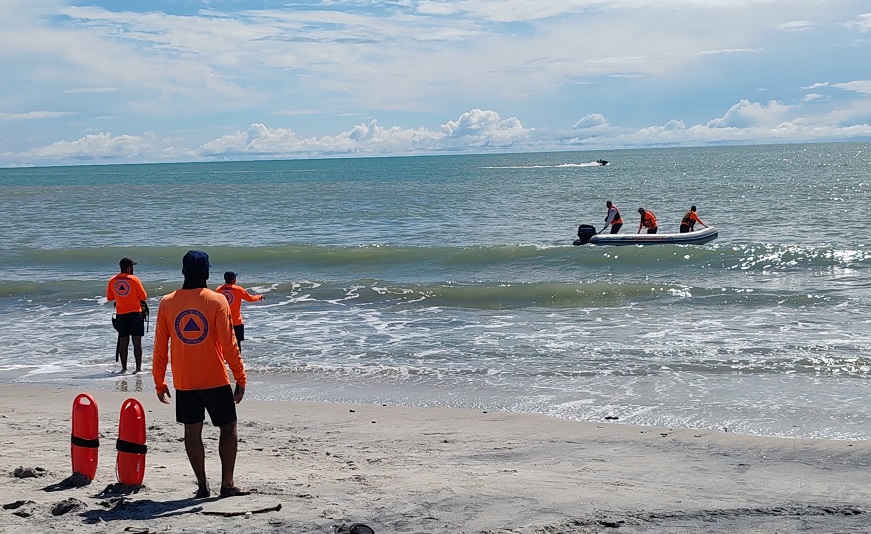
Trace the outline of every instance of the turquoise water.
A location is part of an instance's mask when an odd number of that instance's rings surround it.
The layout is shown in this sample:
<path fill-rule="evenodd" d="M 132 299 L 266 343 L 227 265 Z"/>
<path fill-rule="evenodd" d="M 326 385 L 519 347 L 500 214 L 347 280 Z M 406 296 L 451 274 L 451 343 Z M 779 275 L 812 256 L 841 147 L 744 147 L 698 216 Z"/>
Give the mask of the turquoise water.
<path fill-rule="evenodd" d="M 262 303 L 246 304 L 244 356 L 252 375 L 250 394 L 256 398 L 366 402 L 529 411 L 587 420 L 615 416 L 628 423 L 717 428 L 756 434 L 863 439 L 871 437 L 867 405 L 871 334 L 868 282 L 871 257 L 861 216 L 871 197 L 871 143 L 826 144 L 500 155 L 0 169 L 0 194 L 4 195 L 0 249 L 0 380 L 57 383 L 91 389 L 127 388 L 151 394 L 150 378 L 113 375 L 115 341 L 103 292 L 121 256 L 133 256 L 155 311 L 160 296 L 181 286 L 180 260 L 186 249 L 200 248 L 211 254 L 214 287 L 226 269 L 239 272 L 239 284 L 268 296 Z M 655 211 L 663 231 L 676 231 L 683 212 L 694 203 L 703 221 L 720 229 L 719 239 L 705 246 L 572 247 L 579 223 L 602 225 L 605 199 L 613 199 L 625 216 L 623 233 L 636 231 L 639 205 Z M 150 356 L 153 338 L 145 336 L 145 353 Z"/>

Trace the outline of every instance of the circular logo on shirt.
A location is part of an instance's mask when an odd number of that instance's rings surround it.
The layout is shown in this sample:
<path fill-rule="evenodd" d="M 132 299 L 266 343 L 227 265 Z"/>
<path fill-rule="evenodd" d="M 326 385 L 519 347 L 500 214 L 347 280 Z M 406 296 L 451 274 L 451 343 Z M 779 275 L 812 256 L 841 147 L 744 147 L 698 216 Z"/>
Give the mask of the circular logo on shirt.
<path fill-rule="evenodd" d="M 231 304 L 232 304 L 234 300 L 234 296 L 232 291 L 226 290 L 221 292 L 225 297 L 230 305 Z"/>
<path fill-rule="evenodd" d="M 131 290 L 130 283 L 126 280 L 117 280 L 113 285 L 113 290 L 117 297 L 125 297 L 129 295 Z"/>
<path fill-rule="evenodd" d="M 209 327 L 205 316 L 199 311 L 194 309 L 189 309 L 183 311 L 177 315 L 175 322 L 175 330 L 176 334 L 181 341 L 187 344 L 196 344 L 200 343 L 207 337 Z"/>

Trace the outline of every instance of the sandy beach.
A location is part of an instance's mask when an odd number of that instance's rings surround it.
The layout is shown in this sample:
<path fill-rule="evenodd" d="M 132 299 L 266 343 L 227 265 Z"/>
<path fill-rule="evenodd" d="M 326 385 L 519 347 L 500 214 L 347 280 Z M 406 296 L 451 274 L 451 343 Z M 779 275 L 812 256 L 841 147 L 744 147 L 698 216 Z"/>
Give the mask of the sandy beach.
<path fill-rule="evenodd" d="M 99 465 L 95 480 L 85 487 L 62 487 L 70 478 L 70 412 L 77 390 L 44 386 L 5 384 L 1 392 L 6 409 L 0 417 L 0 461 L 5 472 L 0 487 L 4 532 L 263 532 L 332 533 L 334 525 L 368 524 L 376 533 L 512 533 L 671 532 L 866 532 L 871 530 L 871 445 L 864 442 L 784 439 L 738 435 L 724 430 L 635 427 L 611 421 L 575 422 L 545 416 L 470 410 L 431 409 L 370 405 L 265 402 L 246 399 L 239 406 L 239 449 L 236 483 L 255 492 L 248 497 L 192 499 L 196 486 L 181 442 L 182 427 L 174 422 L 174 407 L 160 404 L 153 393 L 150 375 L 121 379 L 130 391 L 91 391 L 99 405 L 101 439 Z M 117 485 L 114 472 L 118 414 L 122 402 L 133 395 L 147 409 L 148 449 L 144 486 L 134 493 Z M 218 484 L 217 429 L 206 425 L 207 468 L 213 487 Z"/>

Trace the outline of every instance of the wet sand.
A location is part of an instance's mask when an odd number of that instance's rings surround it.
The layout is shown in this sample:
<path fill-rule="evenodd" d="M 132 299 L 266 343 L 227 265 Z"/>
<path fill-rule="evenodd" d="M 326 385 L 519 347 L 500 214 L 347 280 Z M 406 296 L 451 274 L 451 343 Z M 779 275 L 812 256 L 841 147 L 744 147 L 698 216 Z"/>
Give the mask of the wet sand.
<path fill-rule="evenodd" d="M 78 390 L 45 386 L 3 384 L 2 395 L 6 408 L 0 417 L 0 464 L 6 472 L 0 479 L 3 532 L 265 532 L 332 533 L 334 525 L 368 524 L 376 533 L 537 533 L 863 532 L 871 531 L 871 444 L 863 442 L 788 439 L 746 436 L 723 431 L 640 427 L 611 422 L 574 422 L 545 416 L 473 410 L 407 408 L 391 406 L 244 401 L 238 406 L 240 442 L 235 482 L 254 492 L 247 497 L 192 499 L 197 486 L 184 451 L 182 426 L 174 422 L 174 405 L 161 405 L 151 390 L 151 375 L 143 375 L 143 392 L 92 391 L 100 410 L 101 445 L 97 476 L 88 486 L 63 487 L 72 474 L 70 456 L 71 407 Z M 148 448 L 145 480 L 142 488 L 119 487 L 115 478 L 115 442 L 121 403 L 133 395 L 147 408 Z M 218 430 L 207 424 L 204 431 L 209 475 L 214 495 L 221 482 L 217 448 Z"/>

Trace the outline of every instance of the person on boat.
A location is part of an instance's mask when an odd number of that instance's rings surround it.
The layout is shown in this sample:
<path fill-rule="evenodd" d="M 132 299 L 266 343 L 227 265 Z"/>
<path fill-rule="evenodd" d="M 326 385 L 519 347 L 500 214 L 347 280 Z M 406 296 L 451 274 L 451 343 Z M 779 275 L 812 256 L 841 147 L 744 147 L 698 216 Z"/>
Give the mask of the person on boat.
<path fill-rule="evenodd" d="M 642 227 L 647 228 L 647 234 L 657 234 L 658 228 L 656 218 L 652 211 L 647 210 L 644 208 L 639 208 L 638 211 L 641 217 L 637 233 L 641 232 Z"/>
<path fill-rule="evenodd" d="M 611 200 L 606 201 L 606 206 L 608 210 L 605 220 L 605 224 L 603 228 L 599 233 L 604 232 L 610 224 L 611 227 L 610 234 L 617 234 L 624 223 L 618 209 L 612 202 Z"/>
<path fill-rule="evenodd" d="M 679 229 L 680 233 L 685 233 L 693 231 L 696 222 L 697 222 L 707 229 L 707 225 L 701 221 L 696 212 L 696 206 L 692 205 L 689 211 L 687 211 L 681 221 Z"/>

